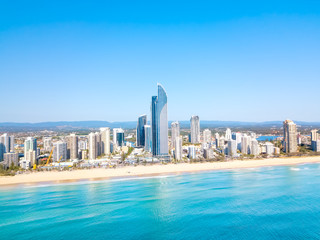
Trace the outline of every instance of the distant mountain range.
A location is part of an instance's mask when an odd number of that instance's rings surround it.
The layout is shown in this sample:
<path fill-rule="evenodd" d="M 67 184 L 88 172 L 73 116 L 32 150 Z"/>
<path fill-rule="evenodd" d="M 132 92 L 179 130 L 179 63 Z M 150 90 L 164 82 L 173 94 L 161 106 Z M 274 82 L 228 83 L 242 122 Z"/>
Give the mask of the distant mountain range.
<path fill-rule="evenodd" d="M 64 131 L 96 129 L 102 127 L 118 128 L 120 127 L 126 129 L 132 129 L 136 128 L 137 123 L 136 121 L 120 122 L 94 121 L 62 121 L 60 122 L 51 122 L 29 123 L 24 123 L 6 122 L 0 123 L 0 131 L 28 131 L 45 130 Z M 229 121 L 205 121 L 204 119 L 201 123 L 201 128 L 207 128 L 230 127 L 239 127 L 243 128 L 248 127 L 254 127 L 258 128 L 265 127 L 282 127 L 282 121 L 253 122 Z M 320 127 L 320 122 L 306 122 L 296 121 L 296 124 L 305 127 Z M 181 128 L 190 128 L 190 121 L 179 121 Z M 172 121 L 169 121 L 169 127 L 170 125 Z"/>

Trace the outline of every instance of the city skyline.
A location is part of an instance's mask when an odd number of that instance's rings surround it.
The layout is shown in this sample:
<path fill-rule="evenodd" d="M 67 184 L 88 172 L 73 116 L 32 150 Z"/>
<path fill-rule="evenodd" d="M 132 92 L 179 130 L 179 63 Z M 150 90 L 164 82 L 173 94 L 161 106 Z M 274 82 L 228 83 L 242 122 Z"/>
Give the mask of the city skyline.
<path fill-rule="evenodd" d="M 158 81 L 165 86 L 170 99 L 170 106 L 168 110 L 168 120 L 187 120 L 192 115 L 199 115 L 201 119 L 229 121 L 271 121 L 289 118 L 298 121 L 320 121 L 320 110 L 305 102 L 318 102 L 320 51 L 320 3 L 315 1 L 304 2 L 292 1 L 254 3 L 250 1 L 219 3 L 198 2 L 194 3 L 170 3 L 170 7 L 164 3 L 160 4 L 147 2 L 121 4 L 117 3 L 93 3 L 55 2 L 55 4 L 43 3 L 27 3 L 20 1 L 13 3 L 2 3 L 0 18 L 0 80 L 3 99 L 8 99 L 1 109 L 0 122 L 31 122 L 91 120 L 124 121 L 133 121 L 142 113 L 149 113 L 149 104 L 145 101 Z M 37 107 L 37 111 L 31 111 L 22 105 L 31 98 Z M 281 99 L 285 99 L 285 107 L 281 104 Z"/>

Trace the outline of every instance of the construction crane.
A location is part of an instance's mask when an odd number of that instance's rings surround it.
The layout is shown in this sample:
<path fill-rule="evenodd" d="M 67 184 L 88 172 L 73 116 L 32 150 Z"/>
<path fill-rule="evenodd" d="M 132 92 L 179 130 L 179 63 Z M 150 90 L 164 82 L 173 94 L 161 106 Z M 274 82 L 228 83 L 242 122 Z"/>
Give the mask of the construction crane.
<path fill-rule="evenodd" d="M 62 160 L 62 154 L 58 162 L 60 165 L 61 158 Z"/>
<path fill-rule="evenodd" d="M 52 149 L 48 159 L 47 160 L 45 167 L 46 166 L 47 166 L 52 156 L 55 146 L 52 148 Z"/>

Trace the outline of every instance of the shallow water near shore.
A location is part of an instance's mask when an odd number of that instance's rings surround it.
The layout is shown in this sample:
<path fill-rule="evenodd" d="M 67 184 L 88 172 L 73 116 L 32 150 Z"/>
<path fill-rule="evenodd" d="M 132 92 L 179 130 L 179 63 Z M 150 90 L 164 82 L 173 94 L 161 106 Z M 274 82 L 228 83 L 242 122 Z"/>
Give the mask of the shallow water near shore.
<path fill-rule="evenodd" d="M 32 186 L 0 187 L 0 231 L 2 239 L 187 239 L 320 239 L 320 164 L 302 164 L 293 166 L 279 166 L 245 169 L 225 170 L 187 174 L 139 178 L 119 179 L 91 182 L 78 182 L 58 184 L 41 184 Z"/>

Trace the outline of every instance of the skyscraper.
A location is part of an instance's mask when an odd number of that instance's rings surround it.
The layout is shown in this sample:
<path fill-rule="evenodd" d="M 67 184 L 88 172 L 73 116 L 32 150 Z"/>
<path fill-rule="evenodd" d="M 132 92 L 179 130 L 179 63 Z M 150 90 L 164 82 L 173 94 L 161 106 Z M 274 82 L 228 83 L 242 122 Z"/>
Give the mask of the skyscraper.
<path fill-rule="evenodd" d="M 123 137 L 124 135 L 124 130 L 121 128 L 114 128 L 113 131 L 113 150 L 114 152 L 117 148 L 118 147 L 123 145 L 120 145 L 119 146 L 119 141 L 118 136 L 120 137 L 122 136 L 117 134 L 119 133 L 123 133 Z M 123 139 L 124 141 L 124 136 Z M 122 142 L 120 143 L 122 144 Z"/>
<path fill-rule="evenodd" d="M 176 140 L 179 136 L 180 138 L 180 124 L 177 120 L 176 122 L 172 122 L 171 125 L 171 137 L 172 147 L 175 148 L 176 144 Z"/>
<path fill-rule="evenodd" d="M 182 158 L 182 139 L 179 135 L 179 137 L 176 137 L 175 141 L 175 145 L 174 156 L 176 160 L 181 160 Z"/>
<path fill-rule="evenodd" d="M 246 154 L 250 154 L 251 146 L 251 137 L 246 135 L 245 133 L 242 137 L 241 144 L 241 153 Z"/>
<path fill-rule="evenodd" d="M 206 143 L 210 143 L 211 141 L 212 136 L 211 135 L 211 131 L 209 129 L 205 129 L 203 132 L 203 142 Z"/>
<path fill-rule="evenodd" d="M 59 141 L 53 144 L 54 148 L 53 155 L 53 161 L 55 162 L 62 161 L 66 161 L 67 159 L 67 144 L 68 143 Z"/>
<path fill-rule="evenodd" d="M 137 135 L 136 142 L 137 140 L 137 147 L 143 147 L 145 144 L 145 136 L 144 127 L 147 123 L 147 115 L 141 115 L 138 119 L 137 127 L 136 131 Z"/>
<path fill-rule="evenodd" d="M 228 128 L 226 129 L 225 140 L 227 141 L 232 139 L 232 133 L 230 128 Z"/>
<path fill-rule="evenodd" d="M 168 158 L 168 128 L 167 105 L 167 95 L 163 87 L 158 83 L 158 96 L 153 96 L 151 104 L 151 117 L 152 139 L 152 150 L 153 156 L 157 157 L 161 157 Z"/>
<path fill-rule="evenodd" d="M 237 145 L 236 140 L 230 139 L 228 141 L 228 156 L 233 157 L 237 156 Z"/>
<path fill-rule="evenodd" d="M 31 155 L 27 153 L 30 151 L 34 151 L 35 159 L 37 158 L 37 154 L 36 156 L 37 150 L 37 139 L 32 137 L 29 137 L 25 140 L 24 145 L 24 154 L 25 160 L 29 160 L 29 161 L 31 160 L 27 157 Z"/>
<path fill-rule="evenodd" d="M 255 156 L 258 156 L 260 153 L 259 144 L 257 140 L 256 139 L 252 139 L 251 144 L 251 154 Z"/>
<path fill-rule="evenodd" d="M 91 160 L 96 159 L 98 155 L 97 154 L 97 145 L 96 134 L 94 133 L 90 133 L 88 137 L 88 143 L 89 155 L 89 159 Z"/>
<path fill-rule="evenodd" d="M 297 131 L 296 124 L 294 124 L 294 122 L 290 120 L 286 120 L 283 122 L 284 134 L 283 144 L 284 146 L 284 152 L 288 153 L 292 153 L 297 152 Z"/>
<path fill-rule="evenodd" d="M 110 153 L 110 128 L 108 127 L 104 127 L 106 128 L 100 128 L 101 140 L 101 153 L 107 155 L 111 154 Z"/>
<path fill-rule="evenodd" d="M 200 143 L 200 124 L 199 117 L 197 116 L 192 116 L 190 120 L 191 131 L 190 136 L 191 143 Z"/>
<path fill-rule="evenodd" d="M 151 127 L 150 125 L 146 125 L 144 126 L 145 138 L 145 143 L 144 147 L 145 151 L 150 152 L 152 151 L 152 136 Z"/>
<path fill-rule="evenodd" d="M 74 134 L 70 134 L 69 139 L 68 150 L 70 150 L 70 159 L 75 160 L 73 159 L 78 159 L 78 137 Z"/>

